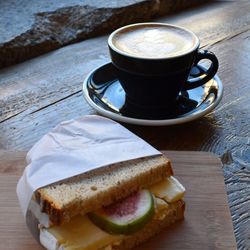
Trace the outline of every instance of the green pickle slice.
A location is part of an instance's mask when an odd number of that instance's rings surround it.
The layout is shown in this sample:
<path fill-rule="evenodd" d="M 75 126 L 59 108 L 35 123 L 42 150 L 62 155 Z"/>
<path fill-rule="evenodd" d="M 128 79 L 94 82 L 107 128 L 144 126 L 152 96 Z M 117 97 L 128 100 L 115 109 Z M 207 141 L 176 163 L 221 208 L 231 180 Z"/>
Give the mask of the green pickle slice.
<path fill-rule="evenodd" d="M 118 202 L 106 207 L 104 207 L 95 212 L 87 214 L 93 223 L 105 231 L 114 234 L 131 234 L 141 229 L 150 221 L 154 214 L 154 200 L 152 195 L 150 191 L 143 189 Z"/>

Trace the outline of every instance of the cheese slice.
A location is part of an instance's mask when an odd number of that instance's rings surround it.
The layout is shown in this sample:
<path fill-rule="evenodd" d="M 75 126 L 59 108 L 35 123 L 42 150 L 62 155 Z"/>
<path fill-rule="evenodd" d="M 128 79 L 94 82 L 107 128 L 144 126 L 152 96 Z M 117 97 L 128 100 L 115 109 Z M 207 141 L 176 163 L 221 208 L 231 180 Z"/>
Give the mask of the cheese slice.
<path fill-rule="evenodd" d="M 72 219 L 69 223 L 59 226 L 54 226 L 50 228 L 44 228 L 40 229 L 40 242 L 43 246 L 49 250 L 92 250 L 101 249 L 110 246 L 118 244 L 123 239 L 124 235 L 112 235 L 102 230 L 91 222 L 87 216 L 78 215 Z M 161 212 L 169 206 L 166 202 L 158 198 L 155 198 L 155 204 L 156 210 L 153 219 L 161 220 L 166 216 Z"/>
<path fill-rule="evenodd" d="M 118 241 L 122 239 L 123 235 L 112 235 L 103 231 L 92 223 L 87 216 L 82 216 L 80 215 L 73 218 L 69 223 L 59 226 L 54 226 L 48 229 L 41 229 L 40 234 L 40 242 L 49 249 L 53 250 L 58 249 L 60 245 L 60 249 L 68 250 L 72 250 L 72 249 L 76 250 L 80 249 L 89 250 L 94 250 Z M 48 240 L 49 242 L 49 247 L 48 244 Z"/>
<path fill-rule="evenodd" d="M 29 204 L 29 206 L 28 210 L 32 211 L 33 215 L 37 218 L 40 224 L 47 228 L 51 226 L 52 224 L 49 219 L 48 215 L 45 213 L 41 212 L 41 208 L 37 202 L 36 202 L 34 197 L 33 197 Z"/>
<path fill-rule="evenodd" d="M 49 250 L 95 250 L 107 246 L 111 246 L 118 243 L 123 239 L 124 235 L 112 235 L 102 230 L 91 222 L 88 216 L 79 215 L 73 218 L 72 218 L 70 222 L 60 226 L 54 226 L 50 228 L 46 228 L 40 229 L 40 240 L 41 244 Z M 185 188 L 174 177 L 170 177 L 150 187 L 149 190 L 154 194 L 155 206 L 155 215 L 153 219 L 161 220 L 167 215 L 161 212 L 169 206 L 166 201 L 171 202 L 179 200 L 184 196 Z"/>
<path fill-rule="evenodd" d="M 171 176 L 162 181 L 151 186 L 149 189 L 156 197 L 163 199 L 168 202 L 171 203 L 179 200 L 182 199 L 185 193 L 185 189 L 183 185 L 175 178 L 172 176 Z"/>

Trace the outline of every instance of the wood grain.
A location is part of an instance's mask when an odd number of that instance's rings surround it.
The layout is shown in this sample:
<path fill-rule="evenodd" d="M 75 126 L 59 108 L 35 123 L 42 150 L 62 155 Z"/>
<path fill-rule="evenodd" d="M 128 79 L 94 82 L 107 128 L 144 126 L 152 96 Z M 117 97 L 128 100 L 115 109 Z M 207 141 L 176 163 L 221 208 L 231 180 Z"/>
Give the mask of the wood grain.
<path fill-rule="evenodd" d="M 227 201 L 220 160 L 213 154 L 202 152 L 178 152 L 170 151 L 164 153 L 173 161 L 174 171 L 179 180 L 184 184 L 187 190 L 185 200 L 187 205 L 186 207 L 185 220 L 164 231 L 138 249 L 154 249 L 159 250 L 168 249 L 170 250 L 197 249 L 226 249 L 236 249 L 236 245 L 232 227 L 232 223 Z M 15 249 L 24 250 L 35 250 L 42 249 L 35 241 L 26 227 L 22 215 L 18 206 L 17 198 L 15 192 L 15 187 L 24 165 L 24 158 L 25 152 L 16 152 L 0 151 L 1 158 L 0 169 L 0 243 L 1 249 L 10 250 Z"/>
<path fill-rule="evenodd" d="M 224 95 L 221 103 L 213 112 L 198 120 L 185 124 L 167 127 L 149 127 L 126 125 L 125 126 L 157 148 L 163 150 L 201 150 L 213 152 L 220 156 L 224 164 L 223 170 L 234 227 L 239 250 L 250 249 L 250 187 L 249 183 L 250 177 L 250 87 L 249 83 L 250 75 L 250 1 L 223 1 L 201 7 L 194 8 L 165 17 L 157 21 L 167 22 L 184 26 L 194 31 L 200 38 L 202 47 L 212 50 L 219 57 L 220 66 L 218 74 L 224 85 Z M 82 80 L 90 70 L 109 60 L 106 42 L 108 36 L 103 36 L 66 47 L 18 65 L 0 71 L 0 148 L 12 150 L 28 150 L 39 139 L 52 128 L 63 120 L 73 119 L 83 115 L 96 113 L 82 98 L 81 89 Z"/>
<path fill-rule="evenodd" d="M 103 63 L 109 60 L 107 45 L 107 36 L 92 39 L 76 44 L 65 47 L 16 66 L 10 67 L 0 71 L 1 99 L 0 97 L 1 117 L 2 121 L 18 114 L 26 115 L 58 102 L 81 91 L 81 83 L 84 77 L 90 70 Z M 245 31 L 250 24 L 250 18 L 247 10 L 250 10 L 250 4 L 246 2 L 242 2 L 239 9 L 239 4 L 235 3 L 214 4 L 205 7 L 195 8 L 186 12 L 158 20 L 157 21 L 167 22 L 181 25 L 190 29 L 197 33 L 200 38 L 202 46 L 213 44 Z M 229 24 L 225 26 L 225 22 Z"/>

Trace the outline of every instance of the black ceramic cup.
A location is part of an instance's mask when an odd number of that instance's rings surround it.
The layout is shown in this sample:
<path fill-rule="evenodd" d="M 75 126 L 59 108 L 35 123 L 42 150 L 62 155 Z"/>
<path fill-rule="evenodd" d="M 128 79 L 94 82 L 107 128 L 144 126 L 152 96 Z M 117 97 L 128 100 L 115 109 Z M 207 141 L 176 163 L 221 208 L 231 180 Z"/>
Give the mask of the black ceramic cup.
<path fill-rule="evenodd" d="M 114 66 L 115 72 L 126 94 L 126 102 L 138 112 L 140 112 L 147 117 L 147 113 L 156 114 L 173 110 L 176 106 L 177 100 L 180 92 L 186 90 L 197 88 L 213 78 L 218 69 L 218 61 L 215 55 L 211 52 L 199 49 L 200 43 L 198 38 L 193 32 L 181 27 L 163 23 L 139 23 L 122 27 L 113 32 L 109 37 L 108 43 L 111 59 Z M 197 65 L 203 58 L 211 61 L 210 65 L 207 70 L 195 78 L 189 79 L 189 75 L 193 67 Z"/>

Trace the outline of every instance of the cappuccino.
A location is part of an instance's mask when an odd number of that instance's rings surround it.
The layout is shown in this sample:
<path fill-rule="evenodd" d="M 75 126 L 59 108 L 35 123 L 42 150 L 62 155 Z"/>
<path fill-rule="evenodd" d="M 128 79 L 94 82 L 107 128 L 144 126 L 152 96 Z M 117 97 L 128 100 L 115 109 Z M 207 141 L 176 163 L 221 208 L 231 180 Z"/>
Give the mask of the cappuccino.
<path fill-rule="evenodd" d="M 169 25 L 155 24 L 145 24 L 130 26 L 115 33 L 112 39 L 112 43 L 114 47 L 123 53 L 133 56 L 143 58 L 154 58 L 158 59 L 161 58 L 174 57 L 182 55 L 191 51 L 199 44 L 196 37 L 190 32 L 184 29 Z"/>
<path fill-rule="evenodd" d="M 132 114 L 136 114 L 137 117 L 148 119 L 160 119 L 167 114 L 174 114 L 179 107 L 179 97 L 180 91 L 194 89 L 203 85 L 213 78 L 218 69 L 218 60 L 212 52 L 206 50 L 204 51 L 199 49 L 199 39 L 193 32 L 181 27 L 163 23 L 138 23 L 122 27 L 114 31 L 108 38 L 108 45 L 112 63 L 112 73 L 117 81 L 125 92 L 125 108 L 129 108 Z M 199 67 L 199 62 L 204 59 L 211 61 L 210 65 L 207 69 L 201 70 L 197 73 L 195 78 L 188 78 L 194 66 Z"/>

